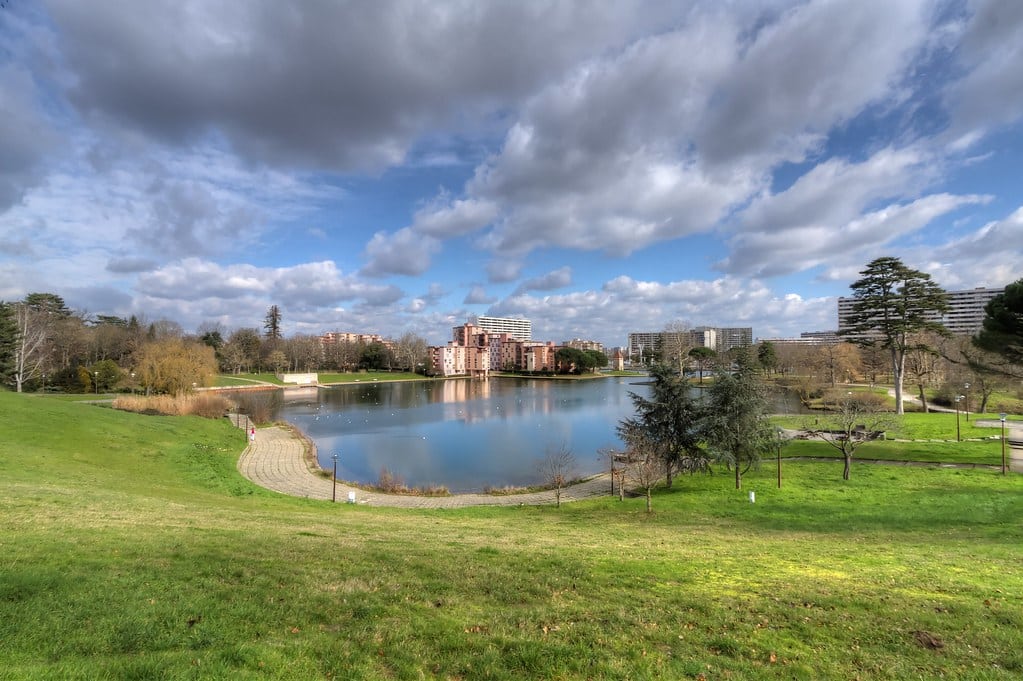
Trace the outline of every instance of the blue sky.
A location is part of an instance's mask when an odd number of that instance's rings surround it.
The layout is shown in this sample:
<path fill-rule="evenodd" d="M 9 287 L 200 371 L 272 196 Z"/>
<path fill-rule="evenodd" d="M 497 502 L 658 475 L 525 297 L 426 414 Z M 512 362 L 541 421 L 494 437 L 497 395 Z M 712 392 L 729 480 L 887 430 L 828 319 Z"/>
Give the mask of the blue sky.
<path fill-rule="evenodd" d="M 341 330 L 397 336 L 409 330 L 439 344 L 470 314 L 529 317 L 539 339 L 589 338 L 621 346 L 628 332 L 658 330 L 671 323 L 753 327 L 756 338 L 835 328 L 836 302 L 868 261 L 883 254 L 899 257 L 949 290 L 1006 284 L 1023 276 L 1023 135 L 1023 4 L 1014 0 L 934 1 L 534 2 L 265 2 L 10 0 L 0 12 L 0 300 L 15 300 L 35 291 L 54 292 L 85 313 L 177 321 L 183 329 L 260 327 L 269 305 L 281 307 L 286 335 Z"/>

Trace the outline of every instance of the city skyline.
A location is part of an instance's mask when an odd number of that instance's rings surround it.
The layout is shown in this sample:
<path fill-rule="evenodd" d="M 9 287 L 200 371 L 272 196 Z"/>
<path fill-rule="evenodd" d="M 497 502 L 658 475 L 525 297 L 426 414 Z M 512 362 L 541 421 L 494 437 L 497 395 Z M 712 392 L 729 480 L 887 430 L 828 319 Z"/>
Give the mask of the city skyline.
<path fill-rule="evenodd" d="M 436 345 L 469 316 L 530 318 L 537 339 L 584 338 L 623 347 L 631 330 L 659 330 L 673 321 L 720 328 L 752 327 L 756 337 L 784 337 L 837 328 L 836 304 L 869 261 L 886 254 L 928 274 L 947 291 L 1002 287 L 1023 276 L 1023 191 L 1018 181 L 1023 150 L 1023 3 L 939 0 L 738 3 L 627 1 L 598 4 L 397 0 L 355 4 L 152 2 L 43 0 L 0 6 L 0 280 L 0 301 L 50 291 L 86 314 L 175 320 L 189 333 L 205 323 L 259 329 L 270 305 L 280 306 L 285 335 L 354 331 L 396 338 L 410 331 Z"/>

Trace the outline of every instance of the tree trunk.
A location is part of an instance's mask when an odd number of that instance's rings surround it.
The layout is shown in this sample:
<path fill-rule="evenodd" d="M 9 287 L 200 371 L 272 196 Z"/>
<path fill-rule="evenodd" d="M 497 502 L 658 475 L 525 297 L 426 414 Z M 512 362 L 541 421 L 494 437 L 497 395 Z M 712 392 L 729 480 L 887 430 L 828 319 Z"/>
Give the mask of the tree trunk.
<path fill-rule="evenodd" d="M 844 461 L 843 480 L 850 480 L 852 455 L 848 453 L 844 455 Z"/>
<path fill-rule="evenodd" d="M 905 354 L 901 353 L 893 346 L 891 350 L 893 371 L 893 380 L 895 388 L 896 412 L 899 416 L 904 414 L 903 395 L 904 360 Z"/>
<path fill-rule="evenodd" d="M 646 491 L 646 511 L 648 514 L 652 512 L 652 488 L 647 486 Z"/>
<path fill-rule="evenodd" d="M 740 467 L 738 463 L 736 463 L 735 470 L 735 486 L 736 490 L 741 489 L 741 471 Z"/>
<path fill-rule="evenodd" d="M 920 399 L 924 413 L 929 413 L 929 408 L 927 402 L 924 388 L 923 384 L 918 384 L 919 394 Z"/>
<path fill-rule="evenodd" d="M 666 459 L 665 461 L 666 483 L 666 487 L 670 489 L 673 483 L 673 467 L 671 461 Z"/>

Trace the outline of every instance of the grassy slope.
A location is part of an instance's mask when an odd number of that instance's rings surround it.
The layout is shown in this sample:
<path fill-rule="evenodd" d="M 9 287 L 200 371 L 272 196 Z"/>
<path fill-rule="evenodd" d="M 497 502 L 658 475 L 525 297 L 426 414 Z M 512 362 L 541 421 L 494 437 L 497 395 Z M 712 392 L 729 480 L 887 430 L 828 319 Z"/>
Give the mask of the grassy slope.
<path fill-rule="evenodd" d="M 755 506 L 722 475 L 679 479 L 676 490 L 656 495 L 654 516 L 642 512 L 642 500 L 601 500 L 562 507 L 419 512 L 339 506 L 273 495 L 240 480 L 233 467 L 243 439 L 223 423 L 130 415 L 92 406 L 0 393 L 0 678 L 698 678 L 790 679 L 1016 678 L 1023 668 L 1019 631 L 1023 625 L 1023 477 L 972 471 L 858 466 L 844 485 L 837 464 L 785 464 L 785 488 L 774 489 L 772 466 L 745 479 L 758 494 Z M 927 631 L 943 640 L 939 651 L 920 645 L 915 631 Z"/>

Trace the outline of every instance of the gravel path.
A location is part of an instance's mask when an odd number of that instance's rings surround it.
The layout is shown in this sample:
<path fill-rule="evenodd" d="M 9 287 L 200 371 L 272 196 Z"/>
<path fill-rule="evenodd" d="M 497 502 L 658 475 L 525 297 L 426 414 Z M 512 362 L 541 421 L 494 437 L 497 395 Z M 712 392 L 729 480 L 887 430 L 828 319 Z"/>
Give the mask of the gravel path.
<path fill-rule="evenodd" d="M 257 429 L 255 441 L 250 443 L 243 452 L 238 463 L 238 469 L 248 479 L 265 488 L 293 496 L 325 500 L 332 499 L 333 486 L 329 477 L 318 475 L 305 460 L 305 444 L 300 437 L 285 428 L 276 426 Z M 484 505 L 505 506 L 555 504 L 555 492 L 549 491 L 509 495 L 461 494 L 443 497 L 426 497 L 386 494 L 366 491 L 348 486 L 338 482 L 336 488 L 337 502 L 348 502 L 350 494 L 354 494 L 356 503 L 377 506 L 424 509 L 455 508 Z M 610 479 L 606 473 L 562 490 L 561 501 L 567 502 L 609 494 Z"/>

